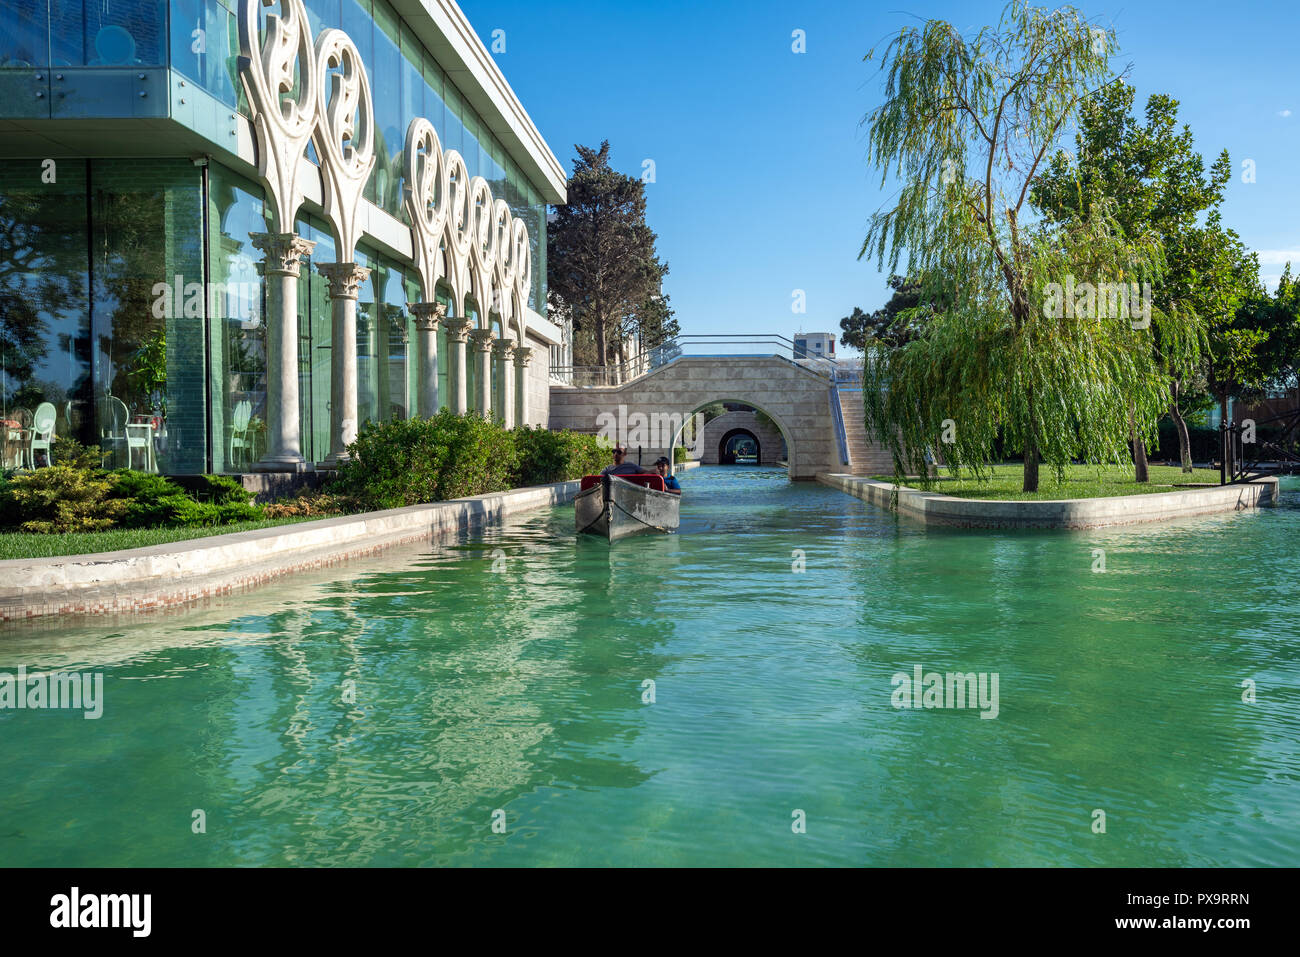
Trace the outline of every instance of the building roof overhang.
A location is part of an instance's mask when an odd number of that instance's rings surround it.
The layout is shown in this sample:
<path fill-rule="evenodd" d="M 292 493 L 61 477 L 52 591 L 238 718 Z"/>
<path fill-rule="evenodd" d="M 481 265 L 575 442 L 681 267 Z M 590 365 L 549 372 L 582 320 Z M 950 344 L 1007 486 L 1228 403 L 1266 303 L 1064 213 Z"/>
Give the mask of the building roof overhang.
<path fill-rule="evenodd" d="M 454 0 L 390 0 L 395 10 L 432 54 L 442 68 L 548 203 L 562 206 L 567 200 L 567 182 L 564 170 L 468 20 Z"/>

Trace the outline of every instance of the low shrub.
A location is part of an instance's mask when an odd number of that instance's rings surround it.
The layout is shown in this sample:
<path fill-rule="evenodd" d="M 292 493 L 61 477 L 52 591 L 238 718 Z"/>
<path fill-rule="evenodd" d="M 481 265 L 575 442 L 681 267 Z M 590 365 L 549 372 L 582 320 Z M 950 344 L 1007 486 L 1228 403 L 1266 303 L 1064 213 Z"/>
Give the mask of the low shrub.
<path fill-rule="evenodd" d="M 219 505 L 250 504 L 254 494 L 249 492 L 238 479 L 224 475 L 206 474 L 188 477 L 185 483 L 187 492 L 199 502 L 211 502 Z"/>
<path fill-rule="evenodd" d="M 472 414 L 461 416 L 444 410 L 434 417 L 366 424 L 350 449 L 351 459 L 343 464 L 329 492 L 347 499 L 346 505 L 356 510 L 393 508 L 574 479 L 599 471 L 608 462 L 608 449 L 596 436 L 567 430 L 553 432 L 543 428 L 523 427 L 511 430 Z"/>
<path fill-rule="evenodd" d="M 103 451 L 97 447 L 89 447 L 69 436 L 56 436 L 53 441 L 52 450 L 52 463 L 85 470 L 97 470 L 101 468 L 103 460 Z"/>
<path fill-rule="evenodd" d="M 118 524 L 126 528 L 141 528 L 210 527 L 234 522 L 255 520 L 263 517 L 262 509 L 249 503 L 250 496 L 237 481 L 218 476 L 203 476 L 202 479 L 211 490 L 207 501 L 199 501 L 187 494 L 179 484 L 160 475 L 128 470 L 121 470 L 109 473 L 114 495 L 127 503 Z"/>
<path fill-rule="evenodd" d="M 460 416 L 445 410 L 432 417 L 364 424 L 356 441 L 348 447 L 351 458 L 341 465 L 334 487 L 366 510 L 393 508 L 487 493 L 508 488 L 516 470 L 515 446 L 509 432 L 497 424 L 473 415 Z"/>
<path fill-rule="evenodd" d="M 17 516 L 17 505 L 11 493 L 11 477 L 8 473 L 0 472 L 0 529 L 17 527 L 18 523 Z"/>
<path fill-rule="evenodd" d="M 511 434 L 515 445 L 518 467 L 512 481 L 516 488 L 576 479 L 598 472 L 609 462 L 609 447 L 593 435 L 564 430 L 556 431 L 525 426 L 514 430 Z"/>
<path fill-rule="evenodd" d="M 679 445 L 674 447 L 674 464 L 681 464 L 686 463 L 689 459 L 689 454 L 687 448 Z"/>
<path fill-rule="evenodd" d="M 97 531 L 110 528 L 128 507 L 126 502 L 114 496 L 112 482 L 103 473 L 64 465 L 54 465 L 14 476 L 5 483 L 0 511 L 5 514 L 5 524 L 25 532 L 43 534 Z"/>
<path fill-rule="evenodd" d="M 350 498 L 331 492 L 307 490 L 296 496 L 267 504 L 262 507 L 263 515 L 268 518 L 313 517 L 324 517 L 347 514 L 358 509 Z"/>

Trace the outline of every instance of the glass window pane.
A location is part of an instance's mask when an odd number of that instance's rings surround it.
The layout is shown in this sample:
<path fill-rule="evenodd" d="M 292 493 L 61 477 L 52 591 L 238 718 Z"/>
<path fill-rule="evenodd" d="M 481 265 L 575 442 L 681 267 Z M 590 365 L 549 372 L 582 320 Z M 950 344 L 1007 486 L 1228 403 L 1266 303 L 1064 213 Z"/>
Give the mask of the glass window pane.
<path fill-rule="evenodd" d="M 337 261 L 333 235 L 324 223 L 312 217 L 299 218 L 297 229 L 300 235 L 316 244 L 310 257 L 304 258 L 298 285 L 300 433 L 304 458 L 312 462 L 324 461 L 331 449 L 331 416 L 330 412 L 332 373 L 332 310 L 328 280 L 317 270 L 317 265 Z M 369 265 L 359 252 L 353 259 L 361 266 Z"/>
<path fill-rule="evenodd" d="M 384 93 L 377 85 L 373 67 L 374 59 L 374 26 L 370 13 L 370 0 L 341 0 L 342 14 L 342 28 L 350 37 L 357 47 L 362 61 L 367 67 L 373 96 L 377 107 Z M 370 202 L 378 204 L 377 192 L 378 168 L 383 159 L 379 148 L 381 129 L 376 130 L 376 168 L 366 183 L 363 194 Z"/>
<path fill-rule="evenodd" d="M 51 38 L 54 66 L 165 66 L 166 28 L 166 5 L 155 0 L 50 0 Z"/>
<path fill-rule="evenodd" d="M 370 63 L 370 79 L 375 108 L 376 130 L 375 146 L 376 162 L 372 180 L 375 186 L 376 204 L 393 215 L 399 215 L 401 203 L 400 191 L 401 157 L 405 136 L 402 83 L 403 79 L 403 61 L 397 44 L 382 31 L 374 30 L 374 53 Z"/>
<path fill-rule="evenodd" d="M 267 231 L 261 187 L 213 162 L 209 166 L 209 241 L 211 282 L 216 290 L 209 326 L 212 469 L 217 472 L 246 472 L 266 451 L 266 349 L 264 318 L 265 298 L 263 278 L 257 266 L 262 254 L 252 247 L 250 233 Z"/>
<path fill-rule="evenodd" d="M 321 31 L 326 28 L 340 28 L 342 23 L 341 0 L 305 0 L 305 5 L 312 31 L 313 37 L 318 36 Z"/>
<path fill-rule="evenodd" d="M 46 0 L 12 0 L 6 4 L 5 28 L 0 34 L 0 68 L 11 67 L 31 67 L 48 65 L 50 61 L 48 43 L 49 16 Z"/>
<path fill-rule="evenodd" d="M 378 411 L 384 422 L 395 418 L 404 419 L 414 410 L 413 393 L 409 391 L 408 354 L 411 341 L 411 323 L 407 314 L 407 292 L 407 283 L 402 271 L 394 261 L 384 258 L 377 287 L 381 292 L 380 321 L 377 325 L 376 344 Z"/>
<path fill-rule="evenodd" d="M 465 155 L 465 142 L 464 127 L 460 119 L 460 113 L 462 105 L 459 93 L 451 82 L 447 82 L 444 86 L 443 100 L 445 104 L 444 119 L 444 128 L 439 131 L 442 139 L 444 150 L 455 149 L 465 158 L 468 167 L 471 158 Z"/>
<path fill-rule="evenodd" d="M 50 460 L 33 428 L 35 413 L 47 402 L 55 409 L 56 434 L 70 434 L 88 446 L 95 443 L 90 353 L 88 242 L 86 226 L 86 164 L 80 161 L 61 161 L 55 184 L 42 184 L 40 160 L 0 160 L 0 468 L 32 467 Z"/>
<path fill-rule="evenodd" d="M 204 330 L 209 303 L 203 273 L 201 171 L 187 160 L 136 160 L 128 164 L 96 160 L 91 166 L 92 313 L 95 396 L 102 448 L 113 456 L 116 466 L 171 473 L 195 473 L 205 471 L 207 455 Z"/>
<path fill-rule="evenodd" d="M 234 12 L 219 0 L 171 0 L 171 66 L 210 93 L 222 103 L 233 108 L 238 106 L 242 92 L 238 77 L 238 42 L 237 21 Z"/>
<path fill-rule="evenodd" d="M 70 66 L 85 65 L 87 61 L 85 41 L 86 21 L 83 0 L 49 0 L 51 66 Z"/>
<path fill-rule="evenodd" d="M 387 39 L 396 46 L 400 40 L 399 18 L 387 0 L 373 0 L 372 8 L 375 23 L 379 31 L 376 35 L 377 39 L 381 36 Z"/>
<path fill-rule="evenodd" d="M 461 121 L 464 129 L 462 150 L 470 177 L 483 175 L 484 171 L 479 140 L 478 120 L 476 115 L 462 98 L 459 103 Z"/>

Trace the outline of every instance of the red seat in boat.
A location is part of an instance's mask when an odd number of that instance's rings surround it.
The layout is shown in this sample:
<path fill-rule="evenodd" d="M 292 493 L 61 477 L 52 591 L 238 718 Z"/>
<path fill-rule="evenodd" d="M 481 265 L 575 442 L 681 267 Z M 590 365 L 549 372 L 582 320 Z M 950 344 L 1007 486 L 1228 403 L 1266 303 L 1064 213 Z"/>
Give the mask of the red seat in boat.
<path fill-rule="evenodd" d="M 619 475 L 614 477 L 657 491 L 666 491 L 663 478 L 656 473 L 647 473 L 643 474 L 629 474 Z M 598 475 L 588 475 L 583 477 L 581 481 L 580 490 L 586 490 L 600 484 L 602 476 Z"/>

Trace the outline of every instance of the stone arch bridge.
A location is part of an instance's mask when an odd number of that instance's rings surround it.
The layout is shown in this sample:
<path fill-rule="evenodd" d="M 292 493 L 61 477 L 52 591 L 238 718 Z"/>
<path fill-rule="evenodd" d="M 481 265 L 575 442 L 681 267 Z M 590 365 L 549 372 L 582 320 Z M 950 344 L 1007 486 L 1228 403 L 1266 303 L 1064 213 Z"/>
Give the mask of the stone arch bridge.
<path fill-rule="evenodd" d="M 660 455 L 672 456 L 673 447 L 682 443 L 683 424 L 701 407 L 719 401 L 742 403 L 763 411 L 779 427 L 787 447 L 790 479 L 813 480 L 818 473 L 892 472 L 890 457 L 862 435 L 860 447 L 854 448 L 843 424 L 846 404 L 860 427 L 861 391 L 841 396 L 833 373 L 778 355 L 764 356 L 680 356 L 623 384 L 606 386 L 551 385 L 549 427 L 605 435 L 630 446 L 634 457 L 639 447 L 642 464 L 648 466 Z"/>

